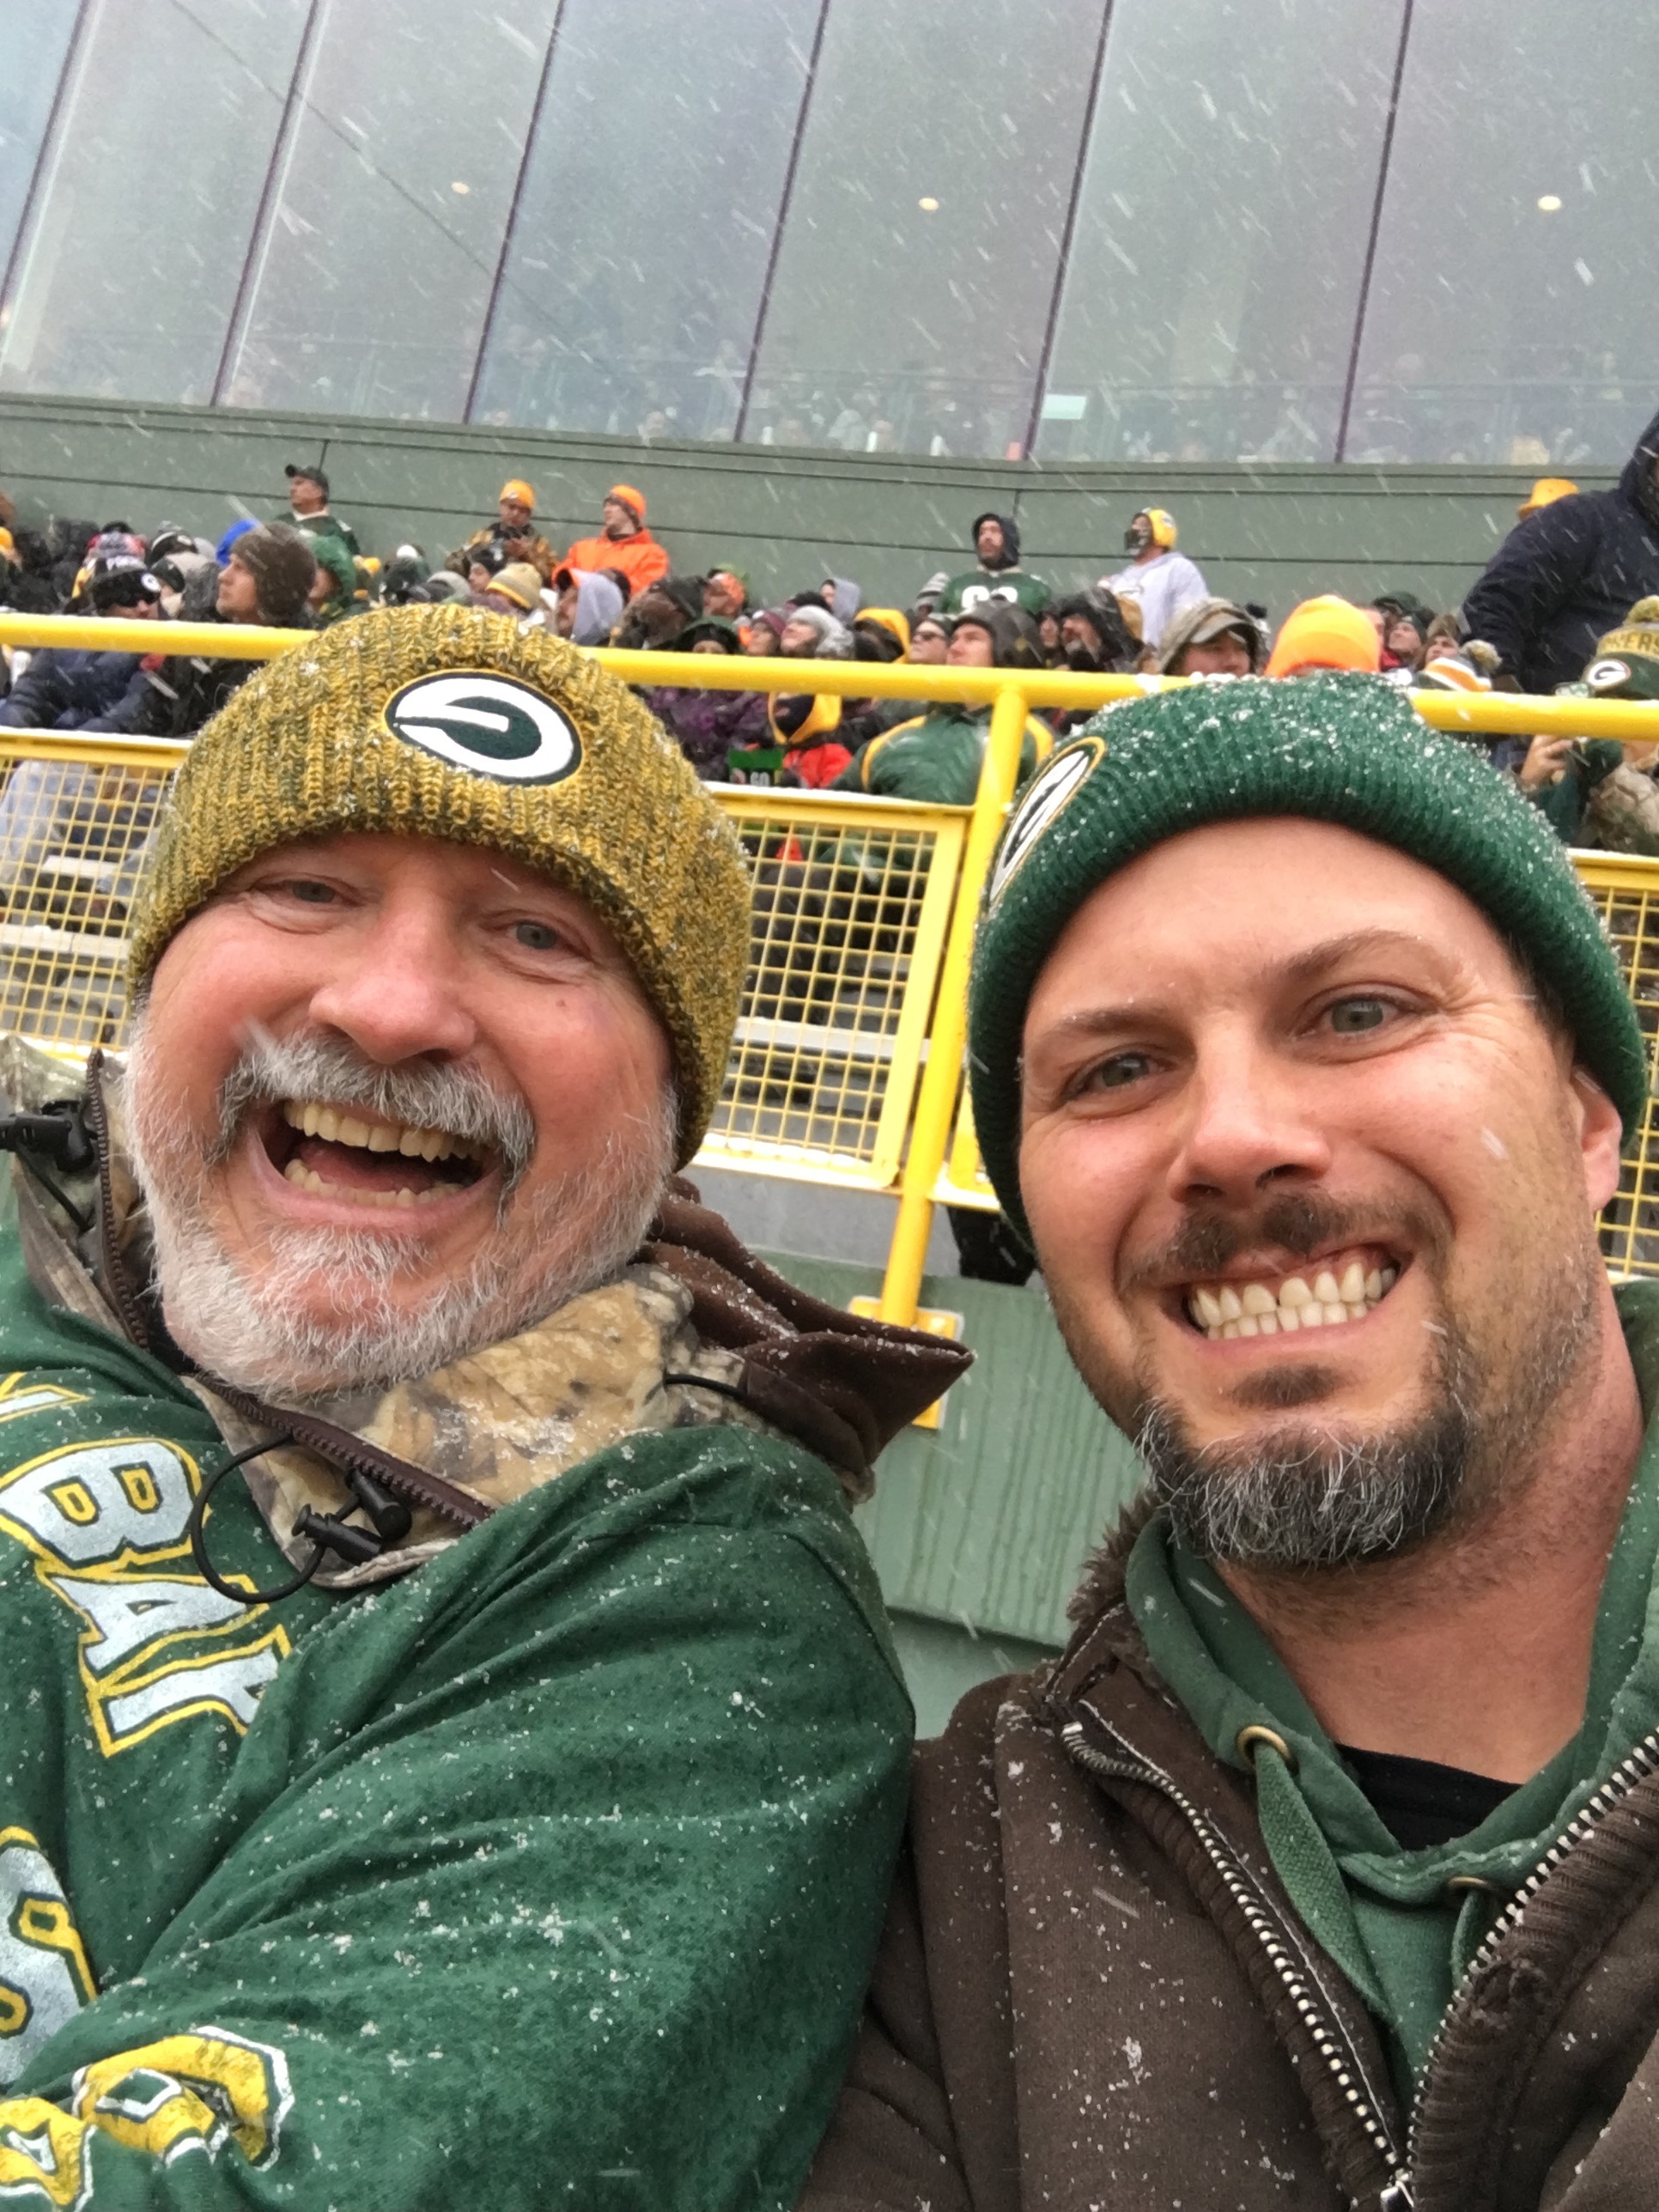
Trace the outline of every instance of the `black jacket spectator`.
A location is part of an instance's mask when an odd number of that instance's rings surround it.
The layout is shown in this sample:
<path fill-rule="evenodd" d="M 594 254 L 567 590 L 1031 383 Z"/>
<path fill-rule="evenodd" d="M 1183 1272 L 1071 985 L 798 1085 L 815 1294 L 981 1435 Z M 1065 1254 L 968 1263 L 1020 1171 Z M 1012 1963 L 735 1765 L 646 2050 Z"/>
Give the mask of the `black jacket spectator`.
<path fill-rule="evenodd" d="M 1659 592 L 1659 420 L 1657 415 L 1646 428 L 1613 491 L 1565 496 L 1538 510 L 1510 532 L 1463 604 L 1465 634 L 1486 640 L 1499 652 L 1503 668 L 1528 693 L 1547 693 L 1560 683 L 1577 679 L 1594 654 L 1599 637 L 1621 620 L 1638 599 Z"/>
<path fill-rule="evenodd" d="M 120 710 L 121 702 L 131 696 L 136 704 L 143 690 L 137 655 L 66 647 L 37 649 L 8 697 L 0 701 L 0 726 L 53 731 L 78 731 L 94 722 L 106 727 L 101 718 Z"/>

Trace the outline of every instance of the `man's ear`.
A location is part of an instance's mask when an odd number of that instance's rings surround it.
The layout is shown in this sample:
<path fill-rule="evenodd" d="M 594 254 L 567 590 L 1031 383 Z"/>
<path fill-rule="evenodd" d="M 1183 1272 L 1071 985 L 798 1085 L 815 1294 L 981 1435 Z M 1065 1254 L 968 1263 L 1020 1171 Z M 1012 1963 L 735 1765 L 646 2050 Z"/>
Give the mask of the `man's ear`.
<path fill-rule="evenodd" d="M 1622 1129 L 1620 1117 L 1608 1094 L 1588 1069 L 1576 1063 L 1571 1073 L 1571 1087 L 1584 1165 L 1587 1193 L 1594 1211 L 1601 1212 L 1617 1190 L 1620 1180 Z"/>

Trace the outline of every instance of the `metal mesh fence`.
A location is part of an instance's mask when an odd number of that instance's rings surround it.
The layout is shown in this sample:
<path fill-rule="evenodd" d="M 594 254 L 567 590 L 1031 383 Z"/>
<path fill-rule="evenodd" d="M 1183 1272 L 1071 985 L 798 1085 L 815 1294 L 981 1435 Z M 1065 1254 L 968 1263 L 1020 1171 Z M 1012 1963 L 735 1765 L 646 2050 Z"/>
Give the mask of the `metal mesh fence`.
<path fill-rule="evenodd" d="M 1650 1072 L 1653 1066 L 1655 1038 L 1659 1035 L 1659 862 L 1584 853 L 1575 855 L 1582 876 L 1601 913 L 1618 955 L 1649 1049 Z M 1626 1150 L 1619 1190 L 1600 1219 L 1601 1245 L 1613 1277 L 1659 1276 L 1659 1127 L 1656 1126 L 1654 1099 L 1650 1095 L 1637 1140 Z"/>
<path fill-rule="evenodd" d="M 702 1157 L 720 1164 L 885 1188 L 896 1176 L 914 1103 L 968 817 L 967 812 L 868 802 L 831 800 L 770 791 L 724 797 L 752 860 L 755 884 L 750 969 L 726 1085 Z"/>

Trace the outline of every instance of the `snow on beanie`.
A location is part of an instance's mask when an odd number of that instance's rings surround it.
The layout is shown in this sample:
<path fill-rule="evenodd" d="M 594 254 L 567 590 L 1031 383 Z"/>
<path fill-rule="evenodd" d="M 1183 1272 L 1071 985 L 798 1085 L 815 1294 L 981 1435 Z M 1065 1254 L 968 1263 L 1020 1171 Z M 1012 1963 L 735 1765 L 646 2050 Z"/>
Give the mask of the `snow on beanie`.
<path fill-rule="evenodd" d="M 130 971 L 135 985 L 149 975 L 173 935 L 225 878 L 258 854 L 297 839 L 350 832 L 422 836 L 507 853 L 585 899 L 614 933 L 672 1042 L 682 1097 L 681 1164 L 698 1149 L 724 1080 L 749 946 L 749 874 L 738 838 L 673 742 L 628 688 L 568 643 L 501 615 L 451 605 L 374 609 L 268 661 L 202 730 L 174 780 L 132 910 Z"/>
<path fill-rule="evenodd" d="M 970 984 L 969 1067 L 975 1121 L 986 1166 L 1006 1213 L 1025 1233 L 1018 1188 L 1019 1059 L 1027 1003 L 1048 953 L 1073 911 L 1111 875 L 1158 843 L 1207 824 L 1251 817 L 1291 816 L 1339 824 L 1407 854 L 1453 882 L 1520 948 L 1569 1011 L 1581 1060 L 1613 1099 L 1629 1137 L 1639 1127 L 1649 1089 L 1646 1048 L 1613 949 L 1570 860 L 1541 813 L 1474 751 L 1425 725 L 1397 688 L 1376 677 L 1337 673 L 1285 682 L 1255 678 L 1196 685 L 1103 711 L 1048 759 L 1008 820 L 987 885 Z"/>

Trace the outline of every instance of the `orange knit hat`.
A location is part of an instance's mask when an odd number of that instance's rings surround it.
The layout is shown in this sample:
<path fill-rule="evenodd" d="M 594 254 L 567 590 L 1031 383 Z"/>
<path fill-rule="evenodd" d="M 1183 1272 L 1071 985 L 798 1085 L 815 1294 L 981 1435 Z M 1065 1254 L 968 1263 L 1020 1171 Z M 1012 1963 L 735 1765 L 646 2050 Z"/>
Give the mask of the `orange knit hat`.
<path fill-rule="evenodd" d="M 1303 602 L 1290 613 L 1279 631 L 1264 673 L 1273 678 L 1304 665 L 1376 673 L 1380 666 L 1380 639 L 1375 626 L 1355 605 L 1337 595 L 1323 595 Z"/>
<path fill-rule="evenodd" d="M 611 486 L 606 495 L 607 499 L 618 501 L 627 505 L 635 514 L 641 526 L 644 525 L 647 514 L 647 502 L 645 497 L 638 489 L 626 483 L 617 483 Z"/>
<path fill-rule="evenodd" d="M 532 486 L 525 480 L 511 479 L 504 484 L 499 495 L 500 501 L 514 502 L 533 513 L 535 503 L 535 494 Z"/>

